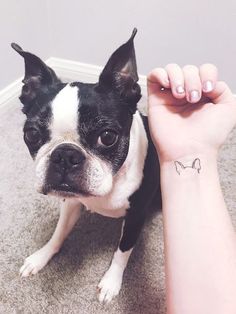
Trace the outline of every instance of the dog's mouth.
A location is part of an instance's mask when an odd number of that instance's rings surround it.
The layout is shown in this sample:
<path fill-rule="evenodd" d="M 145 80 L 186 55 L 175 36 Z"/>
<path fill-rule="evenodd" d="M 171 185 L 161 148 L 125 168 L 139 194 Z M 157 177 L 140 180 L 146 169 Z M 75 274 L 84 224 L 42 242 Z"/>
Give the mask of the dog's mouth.
<path fill-rule="evenodd" d="M 62 183 L 57 185 L 49 184 L 45 184 L 40 192 L 45 195 L 53 195 L 61 197 L 84 197 L 95 196 L 90 193 L 90 192 L 80 189 L 76 188 L 72 186 L 67 183 Z"/>

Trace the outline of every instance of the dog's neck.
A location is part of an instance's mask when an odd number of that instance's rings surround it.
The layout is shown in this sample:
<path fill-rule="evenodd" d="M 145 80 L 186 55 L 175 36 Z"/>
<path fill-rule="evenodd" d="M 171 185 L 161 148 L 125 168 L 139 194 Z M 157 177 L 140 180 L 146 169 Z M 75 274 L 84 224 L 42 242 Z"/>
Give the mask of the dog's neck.
<path fill-rule="evenodd" d="M 116 217 L 125 215 L 125 211 L 129 206 L 129 198 L 139 187 L 142 181 L 143 175 L 143 170 L 148 146 L 148 142 L 144 126 L 139 112 L 138 111 L 134 114 L 130 134 L 130 141 L 128 154 L 126 159 L 124 163 L 120 169 L 114 177 L 113 186 L 112 190 L 106 195 L 102 197 L 97 197 L 81 198 L 81 202 L 85 205 L 87 209 L 101 214 L 105 216 Z"/>

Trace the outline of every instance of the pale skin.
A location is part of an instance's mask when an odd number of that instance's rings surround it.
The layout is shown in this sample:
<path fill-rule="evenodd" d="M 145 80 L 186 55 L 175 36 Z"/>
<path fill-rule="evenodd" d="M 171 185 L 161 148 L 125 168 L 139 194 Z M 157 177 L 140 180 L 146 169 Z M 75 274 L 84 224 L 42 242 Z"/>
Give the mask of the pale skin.
<path fill-rule="evenodd" d="M 160 158 L 164 224 L 165 258 L 167 298 L 167 314 L 174 314 L 236 314 L 236 235 L 229 216 L 223 197 L 220 185 L 217 168 L 217 152 L 236 123 L 236 101 L 227 84 L 218 80 L 217 68 L 210 64 L 203 65 L 199 68 L 192 66 L 186 66 L 181 69 L 177 64 L 170 64 L 165 68 L 154 69 L 148 76 L 148 95 L 149 124 L 153 140 Z"/>

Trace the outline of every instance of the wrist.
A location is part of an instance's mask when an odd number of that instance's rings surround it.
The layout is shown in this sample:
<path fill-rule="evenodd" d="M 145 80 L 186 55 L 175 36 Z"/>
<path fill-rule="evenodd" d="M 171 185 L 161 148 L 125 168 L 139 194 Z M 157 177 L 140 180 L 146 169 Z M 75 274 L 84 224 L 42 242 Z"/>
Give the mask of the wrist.
<path fill-rule="evenodd" d="M 168 181 L 173 180 L 174 183 L 195 180 L 204 180 L 207 178 L 212 178 L 212 175 L 215 179 L 218 175 L 217 164 L 217 154 L 212 152 L 213 153 L 195 153 L 187 155 L 177 157 L 176 159 L 170 160 L 164 160 L 160 158 L 160 166 L 162 179 L 166 180 L 168 177 Z M 174 181 L 177 180 L 177 182 Z"/>
<path fill-rule="evenodd" d="M 219 146 L 210 145 L 206 143 L 201 141 L 197 141 L 191 138 L 187 140 L 181 141 L 181 139 L 177 139 L 173 138 L 172 140 L 162 141 L 157 142 L 153 141 L 157 153 L 161 164 L 167 164 L 173 162 L 177 160 L 186 160 L 186 159 L 198 156 L 202 156 L 208 159 L 214 158 L 216 159 L 218 154 Z"/>
<path fill-rule="evenodd" d="M 161 154 L 157 152 L 159 158 L 160 166 L 164 168 L 171 167 L 171 165 L 175 164 L 175 162 L 180 162 L 187 165 L 192 162 L 196 159 L 200 159 L 201 160 L 205 162 L 203 163 L 213 163 L 217 162 L 218 151 L 214 150 L 205 150 L 204 152 L 195 150 L 197 151 L 189 152 L 186 154 L 180 154 L 182 153 L 172 155 L 167 158 Z"/>
<path fill-rule="evenodd" d="M 172 213 L 175 209 L 176 205 L 179 201 L 182 204 L 179 208 L 184 211 L 187 210 L 195 211 L 197 206 L 202 202 L 207 199 L 214 199 L 217 195 L 221 197 L 221 193 L 220 184 L 217 166 L 217 158 L 216 154 L 192 154 L 194 155 L 183 156 L 174 161 L 165 161 L 160 163 L 161 175 L 161 183 L 163 206 L 163 214 Z"/>

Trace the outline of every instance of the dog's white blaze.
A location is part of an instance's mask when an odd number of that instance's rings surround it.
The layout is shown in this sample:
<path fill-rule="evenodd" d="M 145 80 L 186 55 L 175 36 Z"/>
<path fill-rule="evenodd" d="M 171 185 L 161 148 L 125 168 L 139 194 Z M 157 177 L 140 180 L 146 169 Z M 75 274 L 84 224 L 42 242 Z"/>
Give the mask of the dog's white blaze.
<path fill-rule="evenodd" d="M 79 101 L 78 96 L 78 87 L 67 84 L 57 95 L 52 102 L 51 107 L 52 105 L 52 122 L 51 126 L 52 138 L 57 137 L 67 137 L 78 138 L 78 134 L 77 130 L 78 124 L 78 105 Z"/>

